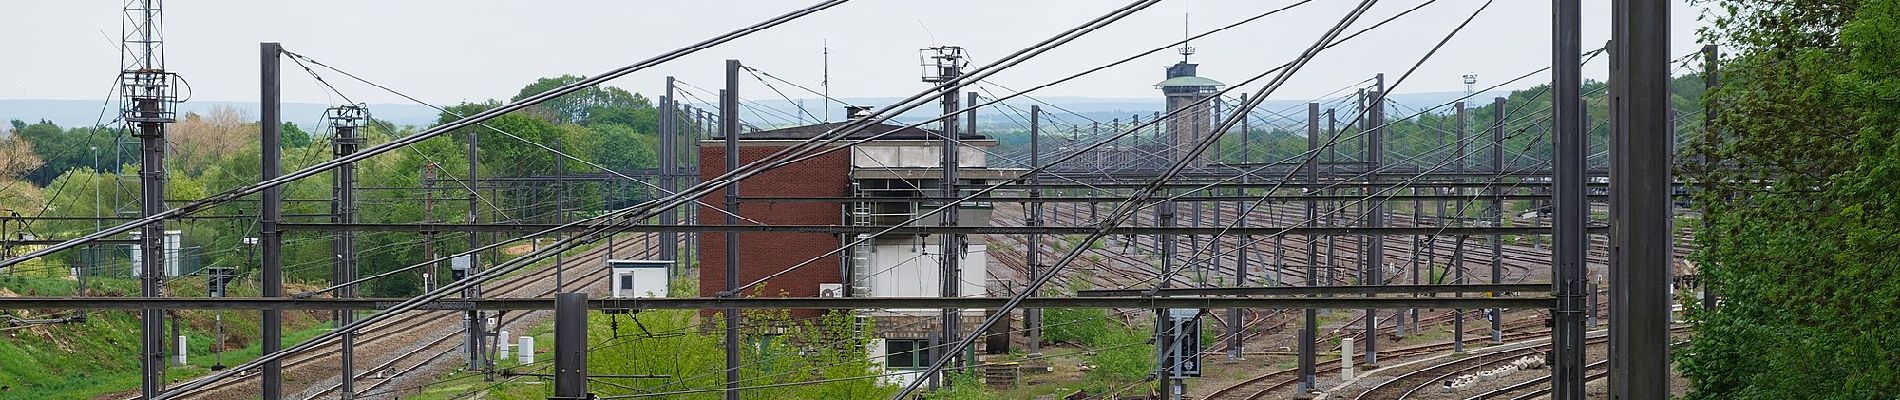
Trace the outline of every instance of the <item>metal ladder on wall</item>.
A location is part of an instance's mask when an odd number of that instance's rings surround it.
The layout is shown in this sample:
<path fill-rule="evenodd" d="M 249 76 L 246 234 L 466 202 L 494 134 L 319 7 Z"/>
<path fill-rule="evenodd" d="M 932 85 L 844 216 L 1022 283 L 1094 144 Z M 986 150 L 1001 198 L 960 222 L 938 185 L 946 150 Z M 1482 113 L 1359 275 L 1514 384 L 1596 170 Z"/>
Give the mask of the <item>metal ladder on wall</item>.
<path fill-rule="evenodd" d="M 868 281 L 870 274 L 868 268 L 871 264 L 873 245 L 866 234 L 858 234 L 852 238 L 858 243 L 853 246 L 851 253 L 851 271 L 848 284 L 848 291 L 852 297 L 868 297 L 872 295 Z M 850 204 L 850 225 L 856 227 L 873 226 L 875 219 L 873 203 L 868 201 L 857 201 Z M 853 196 L 861 199 L 867 197 L 867 193 L 863 189 L 860 182 L 852 182 Z"/>

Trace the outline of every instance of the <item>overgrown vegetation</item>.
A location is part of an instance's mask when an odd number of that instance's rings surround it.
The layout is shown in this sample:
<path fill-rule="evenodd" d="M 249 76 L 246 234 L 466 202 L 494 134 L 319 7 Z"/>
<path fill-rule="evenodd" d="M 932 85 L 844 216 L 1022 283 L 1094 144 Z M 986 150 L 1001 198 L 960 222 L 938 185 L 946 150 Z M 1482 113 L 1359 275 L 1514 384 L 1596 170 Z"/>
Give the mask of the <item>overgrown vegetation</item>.
<path fill-rule="evenodd" d="M 1084 392 L 1097 393 L 1120 389 L 1135 382 L 1145 380 L 1155 367 L 1155 347 L 1148 341 L 1153 334 L 1149 330 L 1125 325 L 1109 315 L 1109 309 L 1045 309 L 1044 314 L 1044 340 L 1053 343 L 1069 343 L 1088 350 L 1083 363 L 1095 367 L 1087 373 L 1086 384 L 1081 387 Z"/>
<path fill-rule="evenodd" d="M 139 381 L 139 358 L 131 356 L 140 353 L 139 315 L 135 312 L 117 311 L 87 312 L 85 322 L 15 326 L 0 318 L 0 346 L 0 399 L 87 399 L 137 388 Z M 216 338 L 213 319 L 223 318 L 226 344 L 221 360 L 224 365 L 236 365 L 260 355 L 255 339 L 260 313 L 236 311 L 176 311 L 177 319 L 183 321 L 182 333 L 189 338 L 188 365 L 168 367 L 167 375 L 175 382 L 205 374 L 220 359 L 211 352 Z M 18 276 L 0 276 L 0 290 L 20 295 L 43 296 L 71 295 L 77 287 L 71 279 Z M 299 343 L 328 329 L 328 312 L 286 312 L 286 346 Z M 92 285 L 91 294 L 101 296 L 127 296 L 137 293 L 137 282 L 126 279 L 105 279 Z M 16 310 L 14 317 L 30 319 L 48 319 L 71 316 L 71 312 L 46 313 Z M 182 279 L 167 286 L 172 291 L 203 287 L 200 278 L 196 283 Z M 233 288 L 241 295 L 256 296 L 255 286 Z M 175 350 L 164 357 L 169 363 Z"/>
<path fill-rule="evenodd" d="M 62 127 L 52 123 L 14 120 L 0 127 L 0 210 L 28 217 L 107 217 L 137 214 L 139 189 L 136 177 L 139 148 L 119 126 Z M 594 171 L 587 163 L 569 159 L 557 167 L 555 156 L 536 145 L 478 128 L 425 141 L 403 150 L 371 158 L 357 166 L 358 186 L 415 189 L 358 191 L 361 223 L 464 222 L 469 212 L 468 191 L 456 183 L 470 174 L 463 158 L 470 132 L 477 134 L 480 163 L 474 172 L 482 178 L 549 175 L 562 169 L 576 173 Z M 120 312 L 98 312 L 82 324 L 57 324 L 0 332 L 0 398 L 83 398 L 137 388 L 139 348 L 137 315 Z M 654 167 L 657 158 L 654 134 L 658 112 L 647 98 L 616 88 L 599 86 L 487 122 L 491 125 L 540 144 L 558 145 L 578 159 L 621 171 Z M 197 199 L 258 181 L 259 123 L 236 108 L 215 107 L 205 113 L 184 113 L 168 131 L 167 199 Z M 182 231 L 182 276 L 168 280 L 166 292 L 173 296 L 206 296 L 201 267 L 237 267 L 240 275 L 231 288 L 234 294 L 256 296 L 257 249 L 243 241 L 257 235 L 255 202 L 239 201 L 195 213 L 208 219 L 166 220 L 166 229 Z M 82 266 L 93 295 L 136 296 L 127 245 L 84 246 L 7 268 L 0 287 L 19 295 L 65 295 L 75 290 L 70 268 Z M 467 239 L 459 234 L 437 234 L 432 242 L 424 234 L 411 232 L 361 232 L 356 237 L 362 277 L 420 263 L 431 250 L 439 255 L 467 250 Z M 550 223 L 559 220 L 553 185 L 523 185 L 516 189 L 484 191 L 475 206 L 480 222 Z M 330 280 L 331 234 L 306 232 L 285 235 L 284 254 L 284 276 L 293 293 Z M 284 214 L 299 222 L 327 221 L 332 179 L 326 174 L 284 185 Z M 283 170 L 292 171 L 332 158 L 330 129 L 308 131 L 293 123 L 281 125 Z M 655 195 L 642 186 L 569 182 L 567 209 L 620 208 Z M 21 221 L 0 216 L 0 233 L 10 238 L 68 239 L 120 221 L 53 220 Z M 213 311 L 180 311 L 191 347 L 193 365 L 173 369 L 175 379 L 200 374 L 214 361 L 209 355 Z M 228 366 L 257 353 L 237 348 L 256 343 L 258 325 L 256 312 L 224 312 L 226 333 L 234 352 L 223 359 Z M 359 287 L 363 296 L 404 297 L 420 293 L 428 267 L 373 280 Z M 371 146 L 417 132 L 422 128 L 372 120 L 357 132 Z M 294 313 L 287 320 L 287 344 L 318 333 L 329 312 Z M 542 79 L 521 89 L 518 99 L 579 79 L 565 76 Z M 36 319 L 66 315 L 19 311 L 0 312 L 0 328 L 15 318 Z M 493 107 L 500 102 L 484 101 L 450 107 L 453 113 L 467 114 Z M 483 254 L 485 263 L 510 259 L 528 246 Z M 446 283 L 449 274 L 444 264 L 431 279 Z M 33 250 L 34 246 L 10 246 L 12 254 Z M 437 123 L 456 119 L 445 113 Z"/>
<path fill-rule="evenodd" d="M 1900 245 L 1900 0 L 1799 0 L 1789 1 L 1705 0 L 1721 12 L 1703 36 L 1733 54 L 1721 61 L 1722 86 L 1711 93 L 1709 105 L 1719 110 L 1715 133 L 1703 137 L 1689 150 L 1719 167 L 1686 171 L 1697 183 L 1712 189 L 1696 195 L 1697 208 L 1705 215 L 1694 260 L 1701 268 L 1702 282 L 1713 285 L 1722 302 L 1717 310 L 1692 313 L 1697 338 L 1677 354 L 1678 367 L 1691 381 L 1691 399 L 1854 399 L 1893 398 L 1900 388 L 1900 307 L 1895 306 L 1900 294 Z"/>

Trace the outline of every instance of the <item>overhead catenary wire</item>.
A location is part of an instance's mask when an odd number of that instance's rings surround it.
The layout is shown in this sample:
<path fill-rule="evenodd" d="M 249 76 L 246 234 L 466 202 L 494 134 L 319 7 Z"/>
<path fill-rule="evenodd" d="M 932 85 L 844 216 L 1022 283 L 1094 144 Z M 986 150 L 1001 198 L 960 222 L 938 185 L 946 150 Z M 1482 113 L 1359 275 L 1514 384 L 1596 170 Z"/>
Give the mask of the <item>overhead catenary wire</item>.
<path fill-rule="evenodd" d="M 816 4 L 799 9 L 683 47 L 668 51 L 642 61 L 590 77 L 484 111 L 459 120 L 437 126 L 400 139 L 376 145 L 347 156 L 334 159 L 253 184 L 229 190 L 206 198 L 58 244 L 39 249 L 18 257 L 0 260 L 0 267 L 8 266 L 77 246 L 83 243 L 122 233 L 141 226 L 177 216 L 188 214 L 333 169 L 345 163 L 352 163 L 405 146 L 442 135 L 454 130 L 478 123 L 596 85 L 603 82 L 639 71 L 753 34 L 844 3 L 851 0 L 825 0 Z"/>
<path fill-rule="evenodd" d="M 303 351 L 313 346 L 325 343 L 337 336 L 338 332 L 347 331 L 379 320 L 388 315 L 411 309 L 422 303 L 436 299 L 467 286 L 517 269 L 526 263 L 546 258 L 551 252 L 564 250 L 582 242 L 592 242 L 604 231 L 620 225 L 602 225 L 606 222 L 616 220 L 635 220 L 640 219 L 627 213 L 640 212 L 653 212 L 657 205 L 649 202 L 643 206 L 630 207 L 612 215 L 592 218 L 567 224 L 563 226 L 591 226 L 592 231 L 582 235 L 571 236 L 557 241 L 555 245 L 516 259 L 417 297 L 401 302 L 384 313 L 373 316 L 288 349 L 266 355 L 233 369 L 211 375 L 204 379 L 185 384 L 182 388 L 195 388 L 272 360 L 280 359 L 289 352 Z M 1100 23 L 1104 20 L 1112 21 L 1126 15 L 1134 10 L 1154 3 L 1154 0 L 1135 3 L 1117 13 L 1112 13 L 1097 19 L 1094 23 Z M 1043 47 L 1043 51 L 1052 43 L 1058 45 L 1074 38 L 1059 35 L 1035 47 Z M 670 197 L 676 200 L 685 196 L 677 194 Z M 737 171 L 728 171 L 728 175 L 736 175 Z M 1030 54 L 1034 48 L 1023 51 Z M 1033 51 L 1037 55 L 1042 51 Z"/>
<path fill-rule="evenodd" d="M 1045 88 L 1071 80 L 1131 61 L 1145 55 L 1167 49 L 1184 42 L 1184 40 L 1165 46 L 1157 47 L 1133 56 L 1105 65 L 1094 67 L 1073 75 L 1008 95 L 999 97 L 982 104 L 971 104 L 960 110 L 933 118 L 932 121 L 943 118 L 950 118 L 964 112 L 971 112 L 981 107 L 986 107 L 1009 99 L 1018 96 L 1022 96 L 1032 91 Z M 1156 124 L 1160 119 L 1155 119 L 1110 138 L 1102 140 L 1079 151 L 1062 156 L 1046 165 L 1028 170 L 1024 174 L 1034 174 L 1043 172 L 1052 166 L 1073 159 L 1086 151 L 1095 149 L 1122 137 L 1133 134 L 1146 127 Z M 919 213 L 919 216 L 895 225 L 887 230 L 867 236 L 874 237 L 906 225 L 912 224 L 921 219 L 939 212 L 948 207 L 954 207 L 956 203 L 969 200 L 971 198 L 985 194 L 1007 184 L 1007 182 L 1000 182 L 977 191 L 970 195 L 939 207 L 929 212 Z M 744 285 L 739 286 L 739 290 L 752 287 L 806 264 L 814 262 L 824 256 L 820 255 L 799 264 L 765 276 Z M 844 148 L 842 147 L 835 147 L 823 151 L 767 166 L 766 168 L 774 168 L 810 158 Z M 1282 11 L 1291 7 L 1283 7 L 1243 20 L 1241 23 L 1254 21 L 1268 15 Z M 1190 38 L 1197 38 L 1218 31 L 1231 28 L 1240 24 L 1240 22 L 1200 34 Z M 859 239 L 832 251 L 833 254 L 868 239 Z M 850 142 L 854 144 L 873 140 L 884 135 L 880 134 Z M 904 128 L 918 127 L 922 122 L 905 126 Z M 881 112 L 868 119 L 874 119 L 878 115 L 883 115 Z M 1305 0 L 1294 5 L 1305 4 Z M 1278 67 L 1268 72 L 1277 71 Z M 1213 98 L 1200 101 L 1205 102 Z M 1174 115 L 1173 111 L 1169 115 Z"/>
<path fill-rule="evenodd" d="M 1112 209 L 1110 219 L 1084 240 L 1083 244 L 1092 243 L 1106 236 L 1112 226 L 1131 217 L 1141 204 L 1138 199 L 1149 197 L 1203 151 L 1238 119 L 1230 117 L 1214 129 L 1215 133 L 1154 180 L 1146 190 L 1139 191 L 1131 198 Z M 1271 81 L 1256 92 L 1252 103 L 1243 105 L 1242 110 L 1250 109 L 1288 79 L 1321 51 L 1328 47 L 1339 34 L 1365 13 L 1378 0 L 1362 0 L 1359 4 L 1330 29 Z M 1081 254 L 1086 246 L 1077 246 L 1059 259 L 1051 268 L 1051 272 L 1031 280 L 1023 293 L 1013 296 L 994 314 L 975 327 L 971 332 L 981 332 L 996 324 L 1001 317 L 1005 317 L 1026 298 L 1037 290 Z M 971 334 L 959 339 L 957 344 L 950 348 L 964 348 L 972 344 L 981 334 Z M 923 374 L 930 375 L 941 371 L 949 360 L 944 358 L 935 361 Z M 892 398 L 901 399 L 915 391 L 922 382 L 914 381 Z M 1217 95 L 1197 101 L 1203 103 L 1219 97 Z M 1263 74 L 1247 81 L 1258 80 Z"/>
<path fill-rule="evenodd" d="M 1134 134 L 1147 127 L 1157 124 L 1162 119 L 1156 118 L 1095 143 L 1078 151 L 1063 155 L 1041 167 L 1032 168 L 1024 173 L 1031 174 L 1040 173 L 1055 165 L 1074 159 L 1084 153 L 1095 149 L 1126 136 Z M 1053 82 L 1038 86 L 1006 96 L 999 97 L 984 104 L 973 104 L 958 112 L 968 112 L 977 108 L 1000 102 L 1018 95 L 1024 95 L 1030 91 L 1048 87 L 1072 79 L 1132 60 L 1143 55 L 1169 48 L 1183 42 L 1178 42 L 1165 46 L 1155 48 L 1136 56 L 1132 56 L 1108 65 L 1096 67 L 1074 75 Z M 1000 182 L 976 191 L 962 198 L 927 212 L 919 213 L 919 216 L 897 224 L 881 232 L 868 235 L 874 237 L 906 225 L 912 224 L 930 215 L 934 214 L 963 201 L 986 194 L 1007 184 L 1007 182 Z M 743 285 L 739 286 L 737 290 L 743 290 L 757 285 L 823 258 L 826 254 L 810 259 L 765 276 Z M 1407 14 L 1403 12 L 1378 23 L 1333 42 L 1326 47 L 1335 46 L 1394 20 Z M 1269 70 L 1248 81 L 1256 80 L 1287 67 L 1293 63 L 1288 63 Z M 842 251 L 867 239 L 859 239 L 831 251 L 830 254 Z M 1287 9 L 1283 7 L 1243 21 L 1253 21 L 1262 16 Z M 1184 108 L 1170 113 L 1165 116 L 1171 116 L 1188 108 Z M 952 117 L 955 113 L 937 117 L 942 118 Z M 1214 98 L 1210 97 L 1199 101 L 1204 103 Z M 1230 25 L 1219 29 L 1230 28 L 1237 25 Z M 1194 37 L 1205 36 L 1205 33 Z M 1429 3 L 1436 0 L 1426 0 Z M 871 140 L 875 137 L 862 140 Z M 816 157 L 812 155 L 805 158 Z M 827 151 L 835 151 L 835 148 Z M 918 126 L 913 124 L 909 127 Z"/>
<path fill-rule="evenodd" d="M 348 162 L 353 162 L 427 139 L 570 93 L 723 43 L 758 32 L 843 3 L 850 0 L 827 0 L 814 5 L 792 11 L 752 25 L 705 40 L 691 46 L 670 51 L 646 60 L 550 90 L 394 141 L 377 145 L 354 154 L 302 169 L 280 177 L 241 188 L 162 213 L 137 220 L 78 239 L 33 252 L 26 257 L 5 260 L 2 265 L 9 265 L 118 233 L 158 220 L 188 213 L 294 180 L 310 176 Z M 422 302 L 457 292 L 483 276 L 498 276 L 497 271 L 510 271 L 516 268 L 497 267 L 443 287 L 393 307 L 387 312 L 365 318 L 336 331 L 330 332 L 299 345 L 265 355 L 228 370 L 216 372 L 199 379 L 179 385 L 174 390 L 158 396 L 158 400 L 175 397 L 175 393 L 196 389 L 284 357 L 288 354 L 307 350 L 341 336 L 342 332 L 362 327 L 414 307 Z M 574 236 L 560 242 L 571 242 Z"/>
<path fill-rule="evenodd" d="M 1390 86 L 1379 92 L 1372 104 L 1381 104 L 1387 96 L 1391 88 L 1396 88 L 1402 84 L 1425 63 L 1494 2 L 1496 0 L 1488 0 L 1474 11 L 1417 61 Z M 1222 125 L 1216 128 L 1212 139 L 1199 145 L 1190 156 L 1196 155 L 1219 137 L 1225 134 L 1227 129 L 1232 126 L 1232 121 L 1223 121 Z M 1293 176 L 1297 174 L 1300 168 L 1295 167 L 1278 181 L 1283 184 L 1292 180 Z M 1265 203 L 1265 197 L 1252 203 L 1243 214 L 1249 213 L 1255 208 Z M 1241 220 L 1237 219 L 1226 224 L 1222 229 L 1223 233 L 1239 225 Z M 1304 156 L 1309 163 L 1317 157 L 1319 152 L 1315 149 Z M 1163 285 L 1158 285 L 1148 291 L 1148 295 L 1153 296 L 1161 289 Z M 1259 98 L 1255 98 L 1251 103 L 1243 105 L 1243 109 L 1249 109 L 1258 103 Z M 1166 282 L 1177 270 L 1168 271 L 1160 281 Z M 1339 132 L 1334 132 L 1334 138 L 1328 141 L 1329 146 L 1337 142 Z M 1212 247 L 1205 247 L 1197 251 L 1195 257 Z M 1383 128 L 1388 123 L 1365 131 L 1372 131 Z M 1278 190 L 1277 186 L 1266 191 L 1270 193 Z M 1159 190 L 1158 184 L 1153 190 Z M 1422 172 L 1419 176 L 1427 175 Z"/>

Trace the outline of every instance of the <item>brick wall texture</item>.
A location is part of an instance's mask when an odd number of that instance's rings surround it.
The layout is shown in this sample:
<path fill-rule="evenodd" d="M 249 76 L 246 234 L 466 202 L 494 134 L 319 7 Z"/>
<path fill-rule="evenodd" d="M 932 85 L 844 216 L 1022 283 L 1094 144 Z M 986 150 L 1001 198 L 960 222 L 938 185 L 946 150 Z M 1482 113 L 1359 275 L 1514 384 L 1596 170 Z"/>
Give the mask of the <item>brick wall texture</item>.
<path fill-rule="evenodd" d="M 743 285 L 814 258 L 818 258 L 746 291 L 743 296 L 774 297 L 817 297 L 819 283 L 842 283 L 840 254 L 826 254 L 842 244 L 837 236 L 823 233 L 780 233 L 746 232 L 739 234 L 739 285 Z M 824 155 L 768 171 L 739 182 L 740 197 L 794 196 L 799 197 L 841 197 L 849 195 L 849 151 L 835 151 Z M 843 220 L 840 205 L 820 202 L 740 202 L 740 216 L 773 225 L 837 225 Z M 715 297 L 725 286 L 725 233 L 708 233 L 700 237 L 700 296 Z M 725 149 L 722 145 L 700 146 L 701 180 L 706 181 L 725 173 Z M 725 191 L 721 188 L 700 199 L 700 222 L 707 224 L 723 224 L 727 216 L 712 207 L 723 207 Z M 784 147 L 746 145 L 739 148 L 739 164 L 743 165 L 760 159 Z M 811 316 L 820 312 L 799 310 L 793 316 Z"/>

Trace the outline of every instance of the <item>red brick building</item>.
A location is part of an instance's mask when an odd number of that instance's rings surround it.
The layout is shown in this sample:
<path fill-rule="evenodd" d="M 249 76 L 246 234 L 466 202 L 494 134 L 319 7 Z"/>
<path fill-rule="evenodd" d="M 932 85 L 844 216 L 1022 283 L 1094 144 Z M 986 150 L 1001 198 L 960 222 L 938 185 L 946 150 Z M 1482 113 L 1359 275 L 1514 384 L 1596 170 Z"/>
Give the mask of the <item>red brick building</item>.
<path fill-rule="evenodd" d="M 842 282 L 840 255 L 824 253 L 843 244 L 837 236 L 823 233 L 787 233 L 748 232 L 739 234 L 741 271 L 737 284 L 743 285 L 818 257 L 817 261 L 807 263 L 746 292 L 750 296 L 818 297 L 819 284 Z M 767 171 L 739 182 L 739 192 L 742 197 L 841 197 L 850 195 L 850 154 L 846 151 L 835 151 L 808 160 Z M 816 202 L 755 202 L 741 202 L 739 215 L 761 223 L 775 225 L 839 225 L 842 219 L 842 208 L 835 204 Z M 715 297 L 725 286 L 725 234 L 712 233 L 700 235 L 700 296 Z M 801 141 L 779 138 L 767 131 L 740 135 L 739 165 L 754 162 Z M 701 180 L 711 180 L 726 172 L 726 151 L 722 139 L 702 142 L 699 151 Z M 724 205 L 724 190 L 718 190 L 700 199 L 700 220 L 707 224 L 724 224 L 727 216 L 719 207 Z M 739 224 L 752 224 L 742 219 Z"/>

